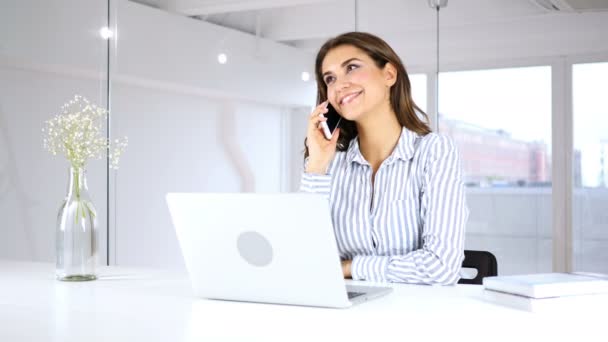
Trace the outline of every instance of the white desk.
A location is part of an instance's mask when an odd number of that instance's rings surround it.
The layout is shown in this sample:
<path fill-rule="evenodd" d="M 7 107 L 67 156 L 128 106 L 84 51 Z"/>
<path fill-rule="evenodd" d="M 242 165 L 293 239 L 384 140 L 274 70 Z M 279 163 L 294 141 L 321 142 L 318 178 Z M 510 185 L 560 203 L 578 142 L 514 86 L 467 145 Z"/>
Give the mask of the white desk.
<path fill-rule="evenodd" d="M 0 261 L 0 341 L 204 341 L 326 341 L 381 340 L 412 341 L 457 340 L 482 341 L 502 340 L 517 341 L 539 340 L 546 341 L 556 337 L 589 340 L 608 341 L 608 308 L 602 307 L 569 314 L 542 315 L 504 307 L 484 301 L 482 287 L 469 285 L 442 287 L 395 284 L 393 294 L 347 309 L 329 309 L 207 300 L 192 298 L 190 285 L 186 274 L 158 270 L 105 267 L 100 270 L 101 277 L 98 281 L 79 283 L 60 282 L 55 280 L 53 264 Z"/>

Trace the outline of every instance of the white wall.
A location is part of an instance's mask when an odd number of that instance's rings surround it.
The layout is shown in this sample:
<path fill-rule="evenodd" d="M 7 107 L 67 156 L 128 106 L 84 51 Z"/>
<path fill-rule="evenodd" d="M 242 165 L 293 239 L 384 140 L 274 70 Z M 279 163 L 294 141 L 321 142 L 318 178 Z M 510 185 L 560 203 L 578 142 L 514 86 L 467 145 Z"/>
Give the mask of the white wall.
<path fill-rule="evenodd" d="M 243 153 L 236 156 L 245 158 L 240 165 L 252 174 L 250 190 L 261 192 L 280 192 L 281 164 L 280 152 L 281 138 L 280 132 L 281 116 L 280 108 L 269 106 L 233 103 L 234 117 L 222 110 L 223 103 L 202 97 L 166 93 L 131 87 L 118 86 L 113 96 L 114 122 L 117 131 L 129 134 L 130 145 L 116 178 L 115 198 L 116 204 L 116 263 L 126 265 L 180 266 L 182 261 L 165 201 L 166 192 L 237 192 L 245 190 L 237 168 L 221 137 L 222 132 L 231 136 Z M 222 129 L 222 120 L 227 120 L 228 129 Z"/>
<path fill-rule="evenodd" d="M 79 1 L 60 0 L 51 2 L 28 0 L 5 0 L 0 3 L 0 245 L 0 258 L 43 261 L 54 261 L 55 233 L 58 210 L 66 194 L 68 177 L 68 163 L 61 157 L 54 158 L 42 148 L 42 129 L 44 122 L 60 111 L 60 107 L 76 94 L 80 94 L 103 107 L 104 82 L 102 78 L 105 68 L 105 42 L 100 39 L 97 32 L 106 19 L 105 2 L 97 0 Z M 98 213 L 100 232 L 100 261 L 105 261 L 106 213 L 106 178 L 105 163 L 93 160 L 88 167 L 88 182 L 92 198 Z"/>
<path fill-rule="evenodd" d="M 440 31 L 440 70 L 445 71 L 455 69 L 470 65 L 509 61 L 527 61 L 549 57 L 582 55 L 604 53 L 608 53 L 608 12 L 597 12 L 595 13 L 585 13 L 541 15 L 524 17 L 519 20 L 506 20 L 502 22 L 487 23 L 483 21 L 472 25 L 465 22 L 459 23 L 454 22 L 450 27 L 445 28 Z M 424 56 L 414 47 L 406 51 L 399 51 L 412 58 L 412 66 L 424 65 Z M 457 11 L 458 2 L 451 2 L 442 15 L 443 20 L 448 20 L 451 11 Z"/>

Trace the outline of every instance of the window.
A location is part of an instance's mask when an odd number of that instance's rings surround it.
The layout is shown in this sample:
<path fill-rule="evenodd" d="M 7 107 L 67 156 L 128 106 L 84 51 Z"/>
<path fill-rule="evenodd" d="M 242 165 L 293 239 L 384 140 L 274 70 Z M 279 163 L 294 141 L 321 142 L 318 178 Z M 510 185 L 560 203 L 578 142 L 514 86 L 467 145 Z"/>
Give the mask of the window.
<path fill-rule="evenodd" d="M 452 137 L 458 147 L 462 158 L 470 215 L 467 227 L 466 249 L 487 250 L 495 254 L 499 262 L 499 274 L 527 273 L 551 271 L 552 250 L 551 198 L 551 68 L 547 66 L 450 72 L 439 74 L 439 112 L 438 123 L 439 131 Z"/>
<path fill-rule="evenodd" d="M 605 93 L 608 88 L 608 62 L 602 63 L 578 64 L 573 65 L 573 121 L 574 125 L 573 178 L 574 189 L 573 210 L 573 235 L 574 269 L 578 271 L 599 272 L 608 273 L 608 213 L 606 209 L 608 205 L 608 104 Z"/>
<path fill-rule="evenodd" d="M 427 110 L 427 76 L 424 74 L 412 74 L 408 75 L 410 80 L 412 96 L 414 101 L 419 108 L 426 112 Z"/>

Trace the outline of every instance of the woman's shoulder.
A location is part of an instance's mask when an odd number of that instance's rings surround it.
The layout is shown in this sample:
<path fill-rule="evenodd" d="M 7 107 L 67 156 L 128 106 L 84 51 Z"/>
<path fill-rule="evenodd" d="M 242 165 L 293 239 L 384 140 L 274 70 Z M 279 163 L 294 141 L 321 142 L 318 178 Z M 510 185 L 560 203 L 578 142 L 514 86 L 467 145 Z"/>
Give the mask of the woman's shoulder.
<path fill-rule="evenodd" d="M 440 154 L 445 153 L 449 153 L 456 150 L 456 146 L 453 139 L 448 135 L 444 133 L 436 132 L 431 132 L 424 135 L 418 135 L 418 145 L 416 149 L 418 154 L 427 156 Z"/>
<path fill-rule="evenodd" d="M 453 139 L 448 135 L 444 133 L 436 132 L 431 132 L 424 135 L 419 135 L 420 143 L 425 145 L 431 147 L 438 145 L 454 145 Z"/>

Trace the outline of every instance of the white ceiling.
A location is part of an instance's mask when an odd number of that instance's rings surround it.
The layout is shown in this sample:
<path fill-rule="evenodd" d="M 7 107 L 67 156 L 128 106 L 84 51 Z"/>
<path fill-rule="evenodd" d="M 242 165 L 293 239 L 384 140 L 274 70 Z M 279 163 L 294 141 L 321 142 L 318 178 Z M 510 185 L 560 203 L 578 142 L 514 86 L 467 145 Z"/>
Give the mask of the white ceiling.
<path fill-rule="evenodd" d="M 355 3 L 357 16 L 356 21 L 357 29 L 363 31 L 371 31 L 381 35 L 406 34 L 431 30 L 436 31 L 436 11 L 428 6 L 428 0 L 233 0 L 134 0 L 138 2 L 173 11 L 185 15 L 252 34 L 258 33 L 264 38 L 296 45 L 301 44 L 305 45 L 312 40 L 323 40 L 343 32 L 355 30 Z M 547 12 L 529 0 L 450 0 L 447 7 L 441 10 L 440 25 L 441 29 L 466 25 L 476 25 L 522 19 L 547 14 Z"/>
<path fill-rule="evenodd" d="M 135 0 L 135 1 L 201 20 L 252 34 L 313 52 L 328 38 L 347 31 L 357 30 L 371 32 L 384 38 L 402 55 L 410 56 L 414 64 L 421 64 L 436 52 L 435 40 L 437 35 L 437 11 L 428 6 L 428 0 Z M 591 47 L 596 48 L 608 38 L 608 12 L 589 12 L 581 13 L 552 11 L 545 9 L 533 0 L 449 0 L 448 5 L 439 12 L 439 24 L 443 53 L 459 54 L 463 48 L 487 49 L 500 41 L 514 46 L 528 38 L 527 46 L 534 50 L 545 41 L 554 42 L 569 36 L 572 42 L 563 42 L 572 46 L 577 45 L 579 40 L 586 39 L 592 42 Z M 549 2 L 608 3 L 608 0 L 535 0 Z M 549 53 L 564 53 L 557 45 Z M 608 50 L 608 41 L 600 48 Z M 535 55 L 542 55 L 544 51 L 536 51 Z"/>

